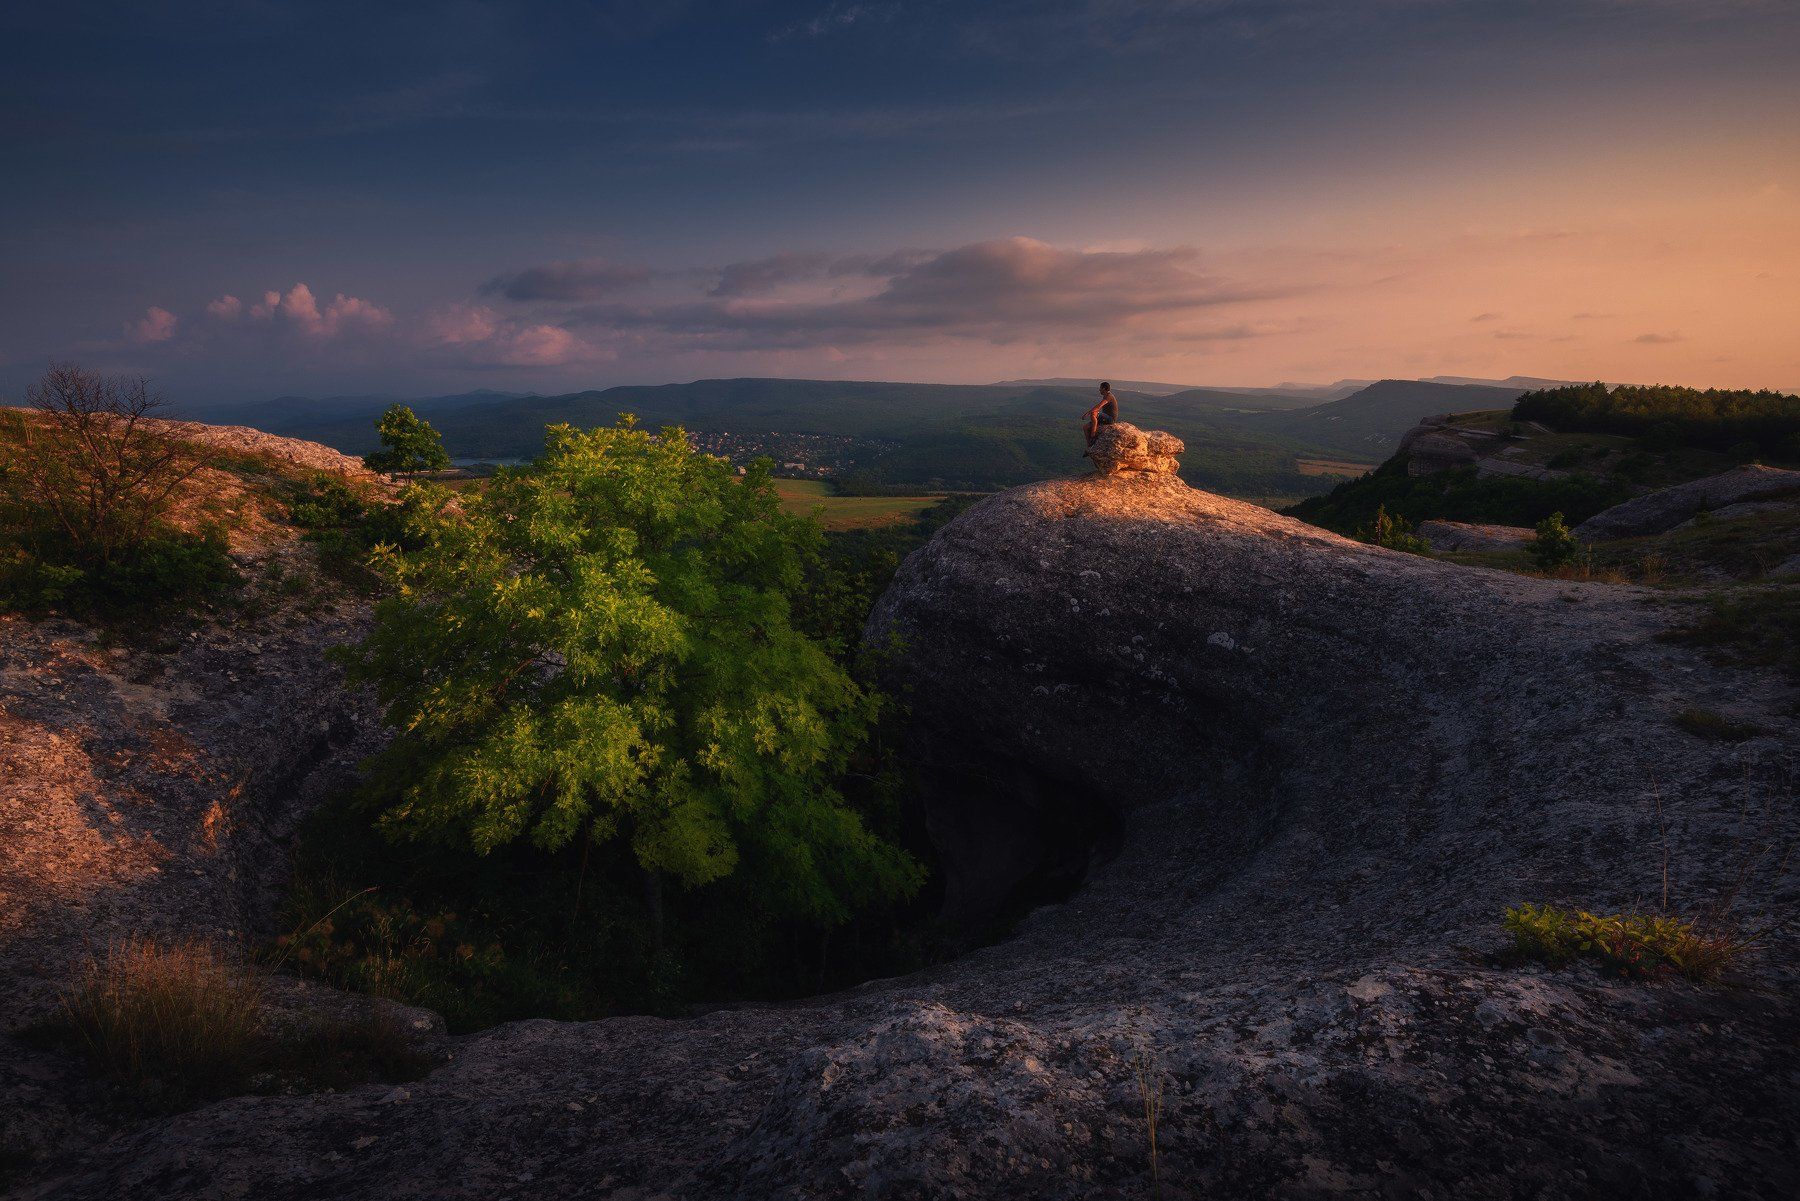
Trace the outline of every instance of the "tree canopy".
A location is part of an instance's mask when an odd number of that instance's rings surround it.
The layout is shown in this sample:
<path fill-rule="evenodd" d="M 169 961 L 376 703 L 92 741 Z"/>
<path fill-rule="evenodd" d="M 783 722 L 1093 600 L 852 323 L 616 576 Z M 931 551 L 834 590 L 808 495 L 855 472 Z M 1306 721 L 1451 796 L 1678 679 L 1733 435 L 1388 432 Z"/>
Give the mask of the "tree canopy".
<path fill-rule="evenodd" d="M 1723 390 L 1665 386 L 1608 385 L 1596 382 L 1528 393 L 1515 402 L 1514 420 L 1537 421 L 1556 430 L 1597 432 L 1651 438 L 1670 446 L 1689 445 L 1724 451 L 1747 445 L 1750 451 L 1781 460 L 1800 459 L 1800 396 L 1770 391 Z"/>
<path fill-rule="evenodd" d="M 395 403 L 387 409 L 377 423 L 382 449 L 365 456 L 364 463 L 371 470 L 394 474 L 441 470 L 451 465 L 438 432 L 407 405 Z"/>
<path fill-rule="evenodd" d="M 822 540 L 816 521 L 781 512 L 766 463 L 737 476 L 725 460 L 695 452 L 678 427 L 652 435 L 624 416 L 616 427 L 585 431 L 552 425 L 539 460 L 499 472 L 486 492 L 454 498 L 434 486 L 414 486 L 430 500 L 409 507 L 409 549 L 378 547 L 374 560 L 392 592 L 378 604 L 374 632 L 352 656 L 353 672 L 376 685 L 398 737 L 374 763 L 373 784 L 390 834 L 461 840 L 481 853 L 521 839 L 553 850 L 576 839 L 623 840 L 646 871 L 695 886 L 750 869 L 772 910 L 823 921 L 840 921 L 858 906 L 909 894 L 923 878 L 917 862 L 875 836 L 833 785 L 882 703 L 791 621 L 791 603 Z"/>

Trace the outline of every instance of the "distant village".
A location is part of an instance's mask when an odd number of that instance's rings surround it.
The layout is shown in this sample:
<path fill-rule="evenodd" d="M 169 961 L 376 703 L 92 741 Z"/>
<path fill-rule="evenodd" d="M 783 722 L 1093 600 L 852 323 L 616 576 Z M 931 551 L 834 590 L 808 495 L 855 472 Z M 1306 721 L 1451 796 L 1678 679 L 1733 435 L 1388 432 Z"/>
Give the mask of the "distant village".
<path fill-rule="evenodd" d="M 897 448 L 898 442 L 841 435 L 798 433 L 775 431 L 744 433 L 717 431 L 689 431 L 688 436 L 695 449 L 728 458 L 741 466 L 759 457 L 767 457 L 773 461 L 776 475 L 795 478 L 827 478 L 845 473 Z"/>

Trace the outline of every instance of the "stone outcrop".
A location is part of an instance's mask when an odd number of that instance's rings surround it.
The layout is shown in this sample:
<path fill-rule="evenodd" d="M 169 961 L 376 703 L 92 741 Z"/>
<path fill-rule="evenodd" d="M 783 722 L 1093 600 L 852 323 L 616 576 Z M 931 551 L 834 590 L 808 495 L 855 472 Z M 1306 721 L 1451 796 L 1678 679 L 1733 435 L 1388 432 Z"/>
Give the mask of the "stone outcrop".
<path fill-rule="evenodd" d="M 1100 428 L 1096 441 L 1084 454 L 1094 462 L 1097 474 L 1104 476 L 1133 475 L 1174 475 L 1179 469 L 1178 456 L 1186 449 L 1181 439 L 1162 431 L 1145 431 L 1127 423 L 1116 422 Z"/>
<path fill-rule="evenodd" d="M 275 519 L 282 506 L 228 471 L 214 468 L 190 481 L 190 499 L 225 504 L 238 516 L 229 541 L 246 585 L 241 604 L 207 617 L 162 619 L 155 627 L 101 632 L 76 622 L 0 614 L 0 981 L 0 1168 L 20 1156 L 46 1156 L 101 1136 L 89 1083 L 62 1058 L 14 1038 L 20 1029 L 54 1014 L 63 988 L 91 956 L 132 935 L 243 941 L 266 935 L 288 847 L 305 815 L 353 778 L 356 765 L 384 737 L 372 698 L 347 692 L 325 651 L 359 637 L 369 621 L 368 604 L 320 578 L 316 550 Z M 263 460 L 265 470 L 331 471 L 376 489 L 380 482 L 356 461 L 322 446 L 239 428 L 168 423 L 190 441 Z"/>
<path fill-rule="evenodd" d="M 1479 454 L 1470 440 L 1447 427 L 1449 415 L 1439 415 L 1426 418 L 1402 436 L 1397 452 L 1408 456 L 1408 475 L 1418 476 L 1475 465 Z M 1492 436 L 1485 431 L 1479 431 L 1482 437 L 1491 440 Z"/>
<path fill-rule="evenodd" d="M 11 1040 L 18 1028 L 54 1014 L 60 992 L 89 956 L 128 936 L 205 937 L 230 942 L 264 934 L 283 875 L 284 854 L 305 815 L 351 779 L 357 762 L 379 743 L 381 726 L 372 700 L 346 693 L 324 650 L 357 637 L 367 621 L 367 607 L 338 598 L 307 607 L 292 606 L 263 621 L 177 629 L 163 645 L 110 645 L 81 624 L 0 617 L 0 887 L 0 1153 L 45 1155 L 92 1132 L 70 1106 L 72 1084 L 55 1059 Z"/>
<path fill-rule="evenodd" d="M 908 560 L 871 619 L 870 634 L 907 639 L 894 683 L 910 692 L 913 750 L 956 911 L 984 914 L 1087 873 L 1077 891 L 1028 915 L 1003 942 L 928 971 L 793 1005 L 736 1007 L 680 1021 L 520 1022 L 457 1040 L 448 1066 L 405 1088 L 233 1100 L 143 1127 L 36 1173 L 18 1198 L 391 1198 L 730 1197 L 1459 1196 L 1793 1195 L 1800 1009 L 1793 930 L 1777 929 L 1736 989 L 1634 984 L 1504 962 L 1499 912 L 1523 899 L 1619 907 L 1659 896 L 1666 858 L 1679 907 L 1698 910 L 1737 879 L 1747 849 L 1794 837 L 1792 688 L 1774 675 L 1728 669 L 1655 637 L 1673 615 L 1639 591 L 1471 570 L 1353 543 L 1258 508 L 1190 490 L 1166 474 L 1035 484 L 975 505 Z M 1737 745 L 1701 739 L 1670 723 L 1689 708 L 1711 709 L 1769 732 Z M 1745 917 L 1792 911 L 1795 883 L 1757 870 L 1736 894 Z M 1143 1112 L 1146 1088 L 1163 1099 L 1153 1161 Z"/>
<path fill-rule="evenodd" d="M 1420 523 L 1415 532 L 1435 551 L 1493 551 L 1519 549 L 1535 539 L 1535 531 L 1531 528 L 1437 520 L 1428 520 Z"/>
<path fill-rule="evenodd" d="M 1663 533 L 1702 513 L 1753 501 L 1786 496 L 1800 497 L 1800 472 L 1749 464 L 1717 475 L 1668 487 L 1625 501 L 1586 520 L 1574 529 L 1577 536 L 1586 541 L 1598 541 Z"/>

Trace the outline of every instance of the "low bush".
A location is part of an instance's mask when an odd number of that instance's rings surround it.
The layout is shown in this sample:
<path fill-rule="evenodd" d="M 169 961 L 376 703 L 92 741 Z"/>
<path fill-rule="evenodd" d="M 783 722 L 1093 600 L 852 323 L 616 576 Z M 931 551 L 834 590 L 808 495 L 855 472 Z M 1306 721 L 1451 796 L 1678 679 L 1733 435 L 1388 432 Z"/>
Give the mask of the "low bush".
<path fill-rule="evenodd" d="M 58 611 L 103 621 L 151 611 L 188 608 L 225 598 L 243 582 L 228 550 L 224 530 L 214 525 L 195 533 L 163 528 L 119 549 L 105 562 L 78 561 L 69 545 L 48 534 L 0 531 L 0 608 L 27 612 Z"/>
<path fill-rule="evenodd" d="M 411 549 L 415 544 L 406 532 L 406 514 L 426 502 L 427 490 L 419 488 L 404 489 L 398 504 L 373 500 L 337 476 L 319 473 L 289 505 L 289 521 L 306 531 L 304 537 L 318 547 L 321 569 L 335 580 L 369 591 L 379 583 L 370 566 L 370 554 L 378 544 Z"/>
<path fill-rule="evenodd" d="M 1561 512 L 1556 512 L 1539 522 L 1534 529 L 1536 535 L 1529 548 L 1533 560 L 1541 571 L 1551 572 L 1575 562 L 1580 545 L 1574 534 L 1569 528 Z"/>
<path fill-rule="evenodd" d="M 207 464 L 207 453 L 193 444 L 188 426 L 157 417 L 166 402 L 142 380 L 119 380 L 88 372 L 72 364 L 55 364 L 29 391 L 30 409 L 0 410 L 0 608 L 65 611 L 102 620 L 149 610 L 193 605 L 218 596 L 239 583 L 220 525 L 198 523 L 193 513 L 179 514 L 192 480 Z"/>
<path fill-rule="evenodd" d="M 1358 529 L 1353 536 L 1359 540 L 1393 550 L 1417 554 L 1430 554 L 1430 548 L 1426 542 L 1412 532 L 1412 524 L 1404 518 L 1390 515 L 1384 506 L 1379 506 L 1374 518 L 1368 526 Z"/>
<path fill-rule="evenodd" d="M 1716 980 L 1747 949 L 1742 941 L 1726 933 L 1704 933 L 1692 922 L 1674 916 L 1637 913 L 1598 915 L 1582 910 L 1565 910 L 1528 903 L 1505 911 L 1503 926 L 1514 939 L 1519 954 L 1557 967 L 1584 958 L 1628 978 L 1640 979 L 1673 974 L 1701 983 Z"/>

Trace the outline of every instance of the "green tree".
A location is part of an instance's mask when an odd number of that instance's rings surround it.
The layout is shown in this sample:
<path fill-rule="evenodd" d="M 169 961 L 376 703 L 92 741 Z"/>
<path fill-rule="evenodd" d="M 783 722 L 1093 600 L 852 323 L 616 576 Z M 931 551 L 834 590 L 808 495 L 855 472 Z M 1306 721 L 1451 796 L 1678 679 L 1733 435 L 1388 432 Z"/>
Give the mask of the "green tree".
<path fill-rule="evenodd" d="M 444 469 L 451 464 L 439 434 L 428 422 L 417 416 L 407 405 L 395 404 L 387 409 L 377 423 L 382 449 L 365 457 L 364 462 L 369 469 L 391 474 L 401 474 Z"/>
<path fill-rule="evenodd" d="M 377 607 L 375 629 L 351 658 L 354 674 L 376 686 L 399 737 L 371 765 L 384 829 L 399 837 L 445 837 L 483 852 L 523 839 L 550 851 L 579 838 L 626 843 L 646 876 L 655 921 L 664 877 L 692 887 L 747 872 L 769 912 L 831 923 L 862 906 L 909 895 L 923 880 L 919 864 L 874 834 L 832 784 L 877 715 L 881 701 L 792 623 L 790 605 L 823 538 L 815 521 L 782 513 L 765 463 L 752 465 L 741 480 L 723 459 L 694 452 L 680 428 L 652 436 L 627 415 L 616 427 L 583 432 L 562 424 L 547 429 L 545 454 L 528 466 L 500 471 L 487 491 L 452 504 L 443 489 L 414 486 L 433 502 L 411 506 L 407 533 L 415 549 L 377 548 L 374 561 L 393 591 Z"/>
<path fill-rule="evenodd" d="M 1389 514 L 1384 504 L 1379 506 L 1370 526 L 1357 530 L 1354 536 L 1359 540 L 1394 550 L 1417 554 L 1428 554 L 1430 550 L 1429 544 L 1412 532 L 1413 527 L 1404 517 Z"/>
<path fill-rule="evenodd" d="M 1541 571 L 1551 571 L 1574 562 L 1579 549 L 1579 543 L 1573 531 L 1569 529 L 1562 513 L 1556 512 L 1536 525 L 1536 535 L 1529 548 L 1532 556 Z"/>

